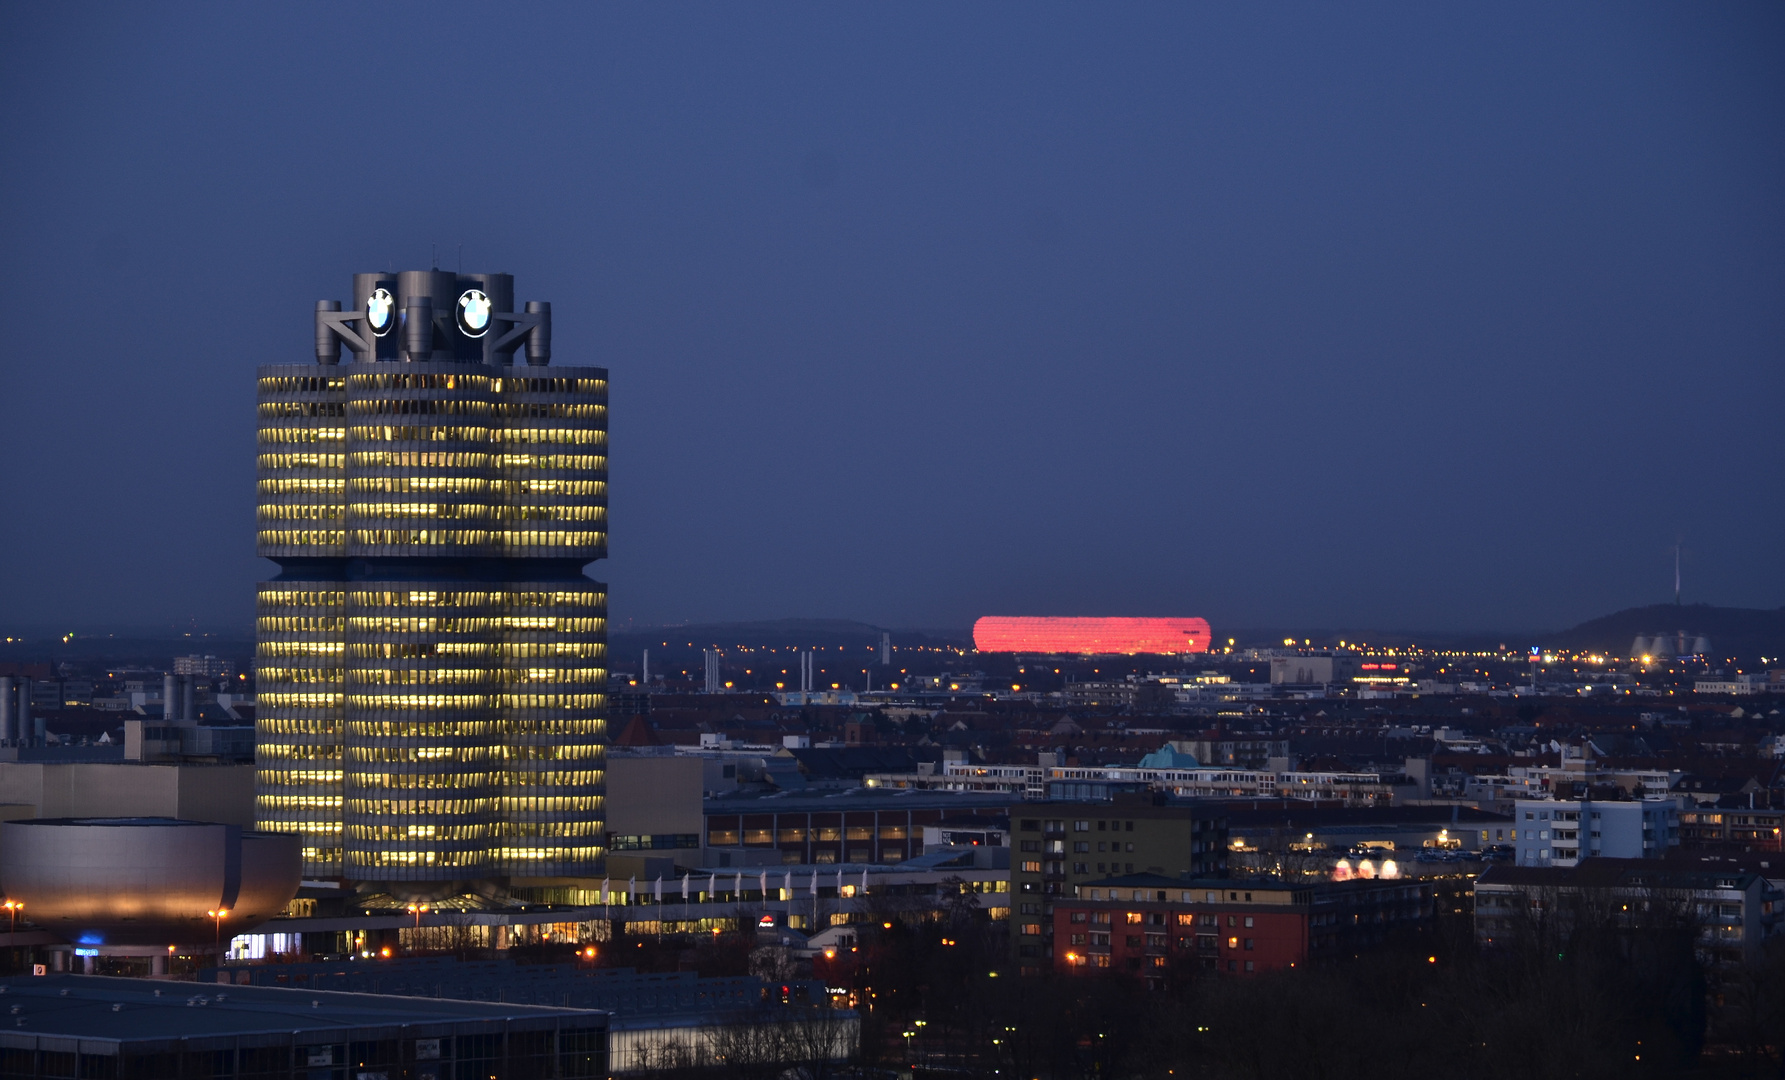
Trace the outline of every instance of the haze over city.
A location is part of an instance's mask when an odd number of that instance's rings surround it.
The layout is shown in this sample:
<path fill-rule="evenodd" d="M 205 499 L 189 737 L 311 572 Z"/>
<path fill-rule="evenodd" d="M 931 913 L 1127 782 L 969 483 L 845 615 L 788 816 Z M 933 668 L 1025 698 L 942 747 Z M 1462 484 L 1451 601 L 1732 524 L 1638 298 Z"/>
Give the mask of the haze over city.
<path fill-rule="evenodd" d="M 246 628 L 263 562 L 253 557 L 254 365 L 307 359 L 310 299 L 340 295 L 347 267 L 507 268 L 556 303 L 558 360 L 612 371 L 612 557 L 591 571 L 609 582 L 615 627 L 810 616 L 961 630 L 984 613 L 1198 615 L 1221 625 L 1543 630 L 1671 597 L 1674 547 L 1683 544 L 1686 599 L 1754 609 L 1785 605 L 1776 476 L 1781 460 L 1781 11 L 1766 5 L 1341 9 L 1296 4 L 1271 7 L 541 8 L 496 31 L 487 8 L 446 5 L 371 33 L 354 6 L 14 7 L 0 46 L 8 287 L 0 297 L 14 356 L 1 402 L 0 596 L 5 629 Z"/>

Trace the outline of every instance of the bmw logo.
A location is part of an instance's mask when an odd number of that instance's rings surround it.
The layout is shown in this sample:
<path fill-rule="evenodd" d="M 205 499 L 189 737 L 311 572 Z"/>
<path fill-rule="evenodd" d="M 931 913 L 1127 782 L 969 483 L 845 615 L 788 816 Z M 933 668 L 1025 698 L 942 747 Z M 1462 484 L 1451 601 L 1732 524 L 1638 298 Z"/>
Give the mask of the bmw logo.
<path fill-rule="evenodd" d="M 383 287 L 374 290 L 367 300 L 367 316 L 374 335 L 381 337 L 391 330 L 395 322 L 395 303 L 392 294 Z"/>
<path fill-rule="evenodd" d="M 457 307 L 457 322 L 459 330 L 466 336 L 472 338 L 482 337 L 489 330 L 491 313 L 491 300 L 482 290 L 472 289 L 466 291 L 459 297 Z"/>

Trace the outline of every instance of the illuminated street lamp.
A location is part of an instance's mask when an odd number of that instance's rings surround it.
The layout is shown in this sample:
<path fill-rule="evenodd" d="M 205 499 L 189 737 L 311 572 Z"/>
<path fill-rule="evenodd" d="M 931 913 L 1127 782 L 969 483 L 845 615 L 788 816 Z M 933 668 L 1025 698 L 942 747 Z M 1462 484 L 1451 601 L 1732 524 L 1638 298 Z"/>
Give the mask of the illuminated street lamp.
<path fill-rule="evenodd" d="M 414 917 L 414 923 L 415 929 L 419 930 L 419 925 L 420 915 L 428 910 L 427 904 L 410 903 L 407 907 L 407 911 Z"/>
<path fill-rule="evenodd" d="M 229 914 L 229 908 L 219 908 L 207 911 L 207 916 L 213 919 L 215 931 L 215 946 L 218 952 L 221 953 L 221 923 Z"/>
<path fill-rule="evenodd" d="M 23 902 L 15 901 L 7 899 L 2 906 L 11 914 L 11 933 L 16 935 L 18 915 L 25 905 Z"/>

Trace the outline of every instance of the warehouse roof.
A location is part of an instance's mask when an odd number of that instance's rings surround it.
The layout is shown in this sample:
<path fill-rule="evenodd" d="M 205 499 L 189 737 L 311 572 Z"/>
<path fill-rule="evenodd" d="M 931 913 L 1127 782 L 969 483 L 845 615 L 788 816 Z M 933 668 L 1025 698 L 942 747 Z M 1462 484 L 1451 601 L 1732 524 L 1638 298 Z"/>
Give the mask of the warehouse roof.
<path fill-rule="evenodd" d="M 206 985 L 159 980 L 72 975 L 19 976 L 0 979 L 0 1014 L 14 1022 L 0 1029 L 0 1046 L 20 1046 L 41 1035 L 80 1039 L 82 1052 L 111 1053 L 102 1044 L 168 1043 L 194 1038 L 264 1034 L 299 1043 L 342 1041 L 362 1031 L 383 1030 L 366 1038 L 389 1038 L 390 1028 L 408 1028 L 424 1034 L 511 1029 L 553 1030 L 566 1021 L 576 1028 L 605 1028 L 606 1013 L 525 1005 L 263 987 Z"/>

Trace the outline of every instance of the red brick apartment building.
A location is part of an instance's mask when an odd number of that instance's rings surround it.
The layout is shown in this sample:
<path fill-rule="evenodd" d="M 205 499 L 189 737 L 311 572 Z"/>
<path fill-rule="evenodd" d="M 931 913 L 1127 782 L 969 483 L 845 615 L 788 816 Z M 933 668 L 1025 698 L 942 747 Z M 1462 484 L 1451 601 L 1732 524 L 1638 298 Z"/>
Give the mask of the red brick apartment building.
<path fill-rule="evenodd" d="M 1377 943 L 1395 930 L 1420 925 L 1434 917 L 1431 885 L 1410 879 L 1291 884 L 1269 879 L 1180 879 L 1137 873 L 1080 884 L 1073 897 L 1057 901 L 1054 911 L 1054 969 L 1065 974 L 1127 973 L 1146 978 L 1150 986 L 1160 987 L 1174 971 L 1193 966 L 1238 975 L 1278 970 L 1324 958 L 1343 956 Z"/>

